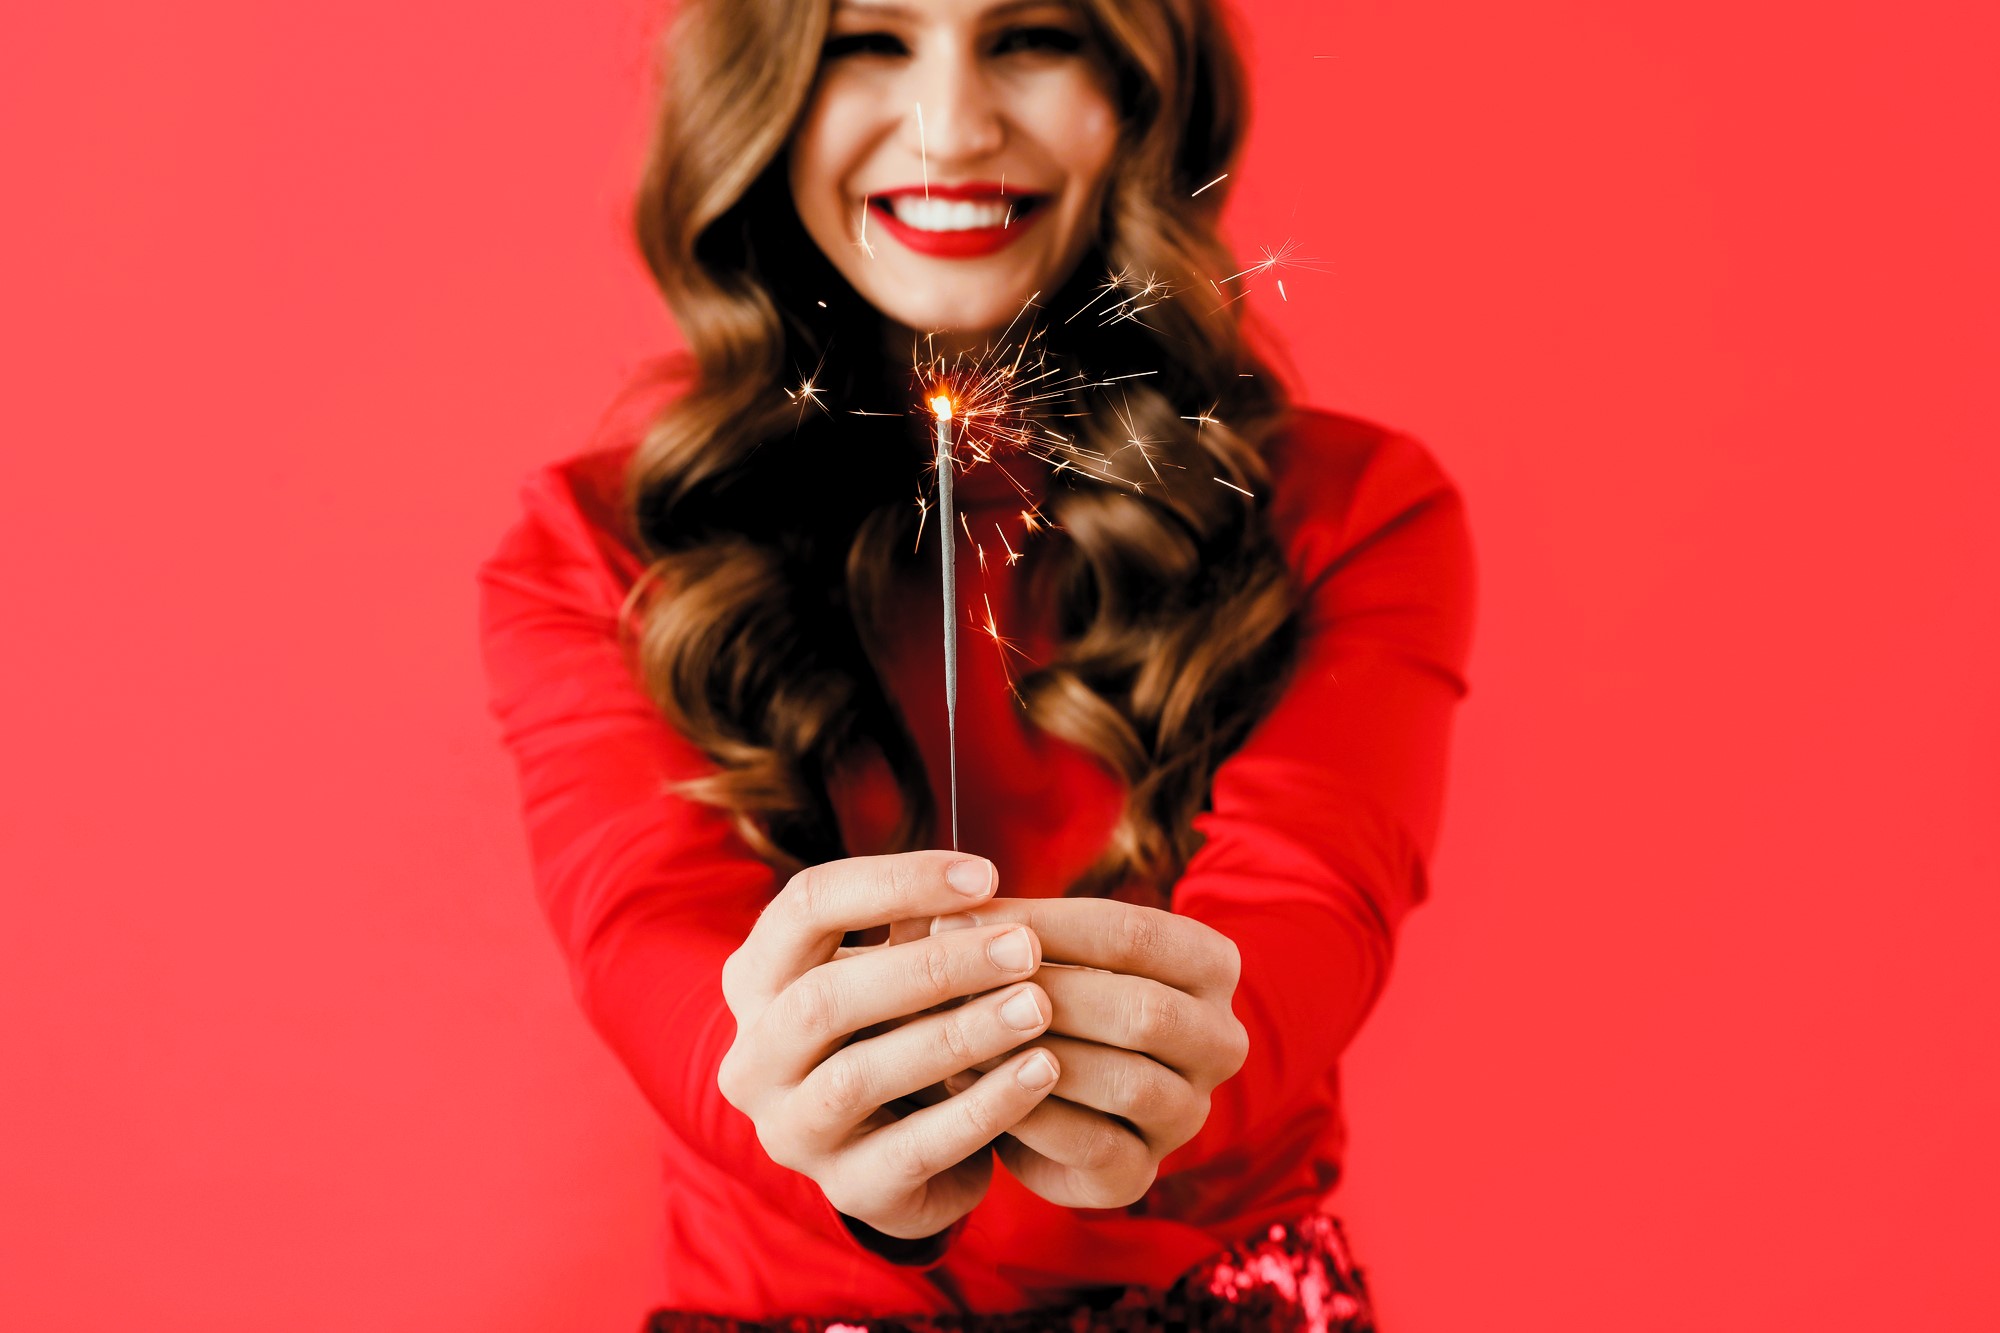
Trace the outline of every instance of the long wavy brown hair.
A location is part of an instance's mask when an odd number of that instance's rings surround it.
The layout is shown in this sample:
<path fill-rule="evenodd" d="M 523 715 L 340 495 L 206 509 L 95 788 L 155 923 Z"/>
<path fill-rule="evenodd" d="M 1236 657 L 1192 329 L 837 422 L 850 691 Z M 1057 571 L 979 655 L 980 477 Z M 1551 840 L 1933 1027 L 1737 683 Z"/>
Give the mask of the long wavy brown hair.
<path fill-rule="evenodd" d="M 880 617 L 899 569 L 916 559 L 914 493 L 926 442 L 907 373 L 886 363 L 881 319 L 810 241 L 791 202 L 783 151 L 813 88 L 827 24 L 827 0 L 686 0 L 666 36 L 663 89 L 635 213 L 639 246 L 687 341 L 679 391 L 648 422 L 625 476 L 628 536 L 648 567 L 625 609 L 638 624 L 635 670 L 664 716 L 715 760 L 715 772 L 674 786 L 682 795 L 726 809 L 755 852 L 783 872 L 848 855 L 828 789 L 833 771 L 867 744 L 880 751 L 902 794 L 902 821 L 887 851 L 936 846 L 938 814 L 922 759 L 877 671 Z M 1098 756 L 1127 783 L 1126 807 L 1101 857 L 1065 892 L 1099 896 L 1130 885 L 1162 905 L 1201 840 L 1191 821 L 1205 807 L 1214 770 L 1276 701 L 1296 659 L 1301 596 L 1266 522 L 1264 442 L 1290 409 L 1278 380 L 1250 346 L 1239 305 L 1192 297 L 1158 302 L 1139 320 L 1050 326 L 1045 353 L 1101 379 L 1144 371 L 1115 399 L 1080 397 L 1067 434 L 1114 459 L 1110 477 L 1051 487 L 1044 505 L 1058 531 L 1025 552 L 1028 604 L 1050 613 L 1060 651 L 1017 682 L 1031 724 Z M 1123 131 L 1094 244 L 1048 308 L 1074 310 L 1112 273 L 1186 275 L 1218 278 L 1236 270 L 1216 228 L 1228 182 L 1194 193 L 1232 169 L 1246 122 L 1244 70 L 1224 17 L 1210 0 L 1087 0 L 1079 6 L 1115 71 Z M 1259 498 L 1219 485 L 1119 487 L 1151 479 L 1147 461 L 1115 447 L 1138 431 L 1174 477 L 1222 478 Z M 886 416 L 802 413 L 784 390 L 814 366 L 828 399 Z"/>

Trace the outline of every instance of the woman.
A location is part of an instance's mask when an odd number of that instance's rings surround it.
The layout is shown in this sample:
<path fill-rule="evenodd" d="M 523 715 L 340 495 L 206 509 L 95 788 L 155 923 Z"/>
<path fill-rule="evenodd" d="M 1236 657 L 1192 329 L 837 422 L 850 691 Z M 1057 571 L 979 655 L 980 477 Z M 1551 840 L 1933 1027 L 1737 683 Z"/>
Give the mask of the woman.
<path fill-rule="evenodd" d="M 504 739 L 519 764 L 538 888 L 585 1011 L 665 1124 L 667 1300 L 650 1329 L 1372 1328 L 1365 1286 L 1328 1207 L 1344 1144 L 1336 1060 L 1384 984 L 1398 922 L 1424 896 L 1473 615 L 1472 555 L 1459 493 L 1419 442 L 1362 420 L 1294 407 L 1242 337 L 1233 265 L 1214 228 L 1245 115 L 1237 54 L 1210 0 L 684 0 L 637 217 L 640 245 L 686 336 L 691 363 L 639 431 L 531 474 L 521 518 L 481 568 L 483 647 Z M 931 395 L 959 400 L 955 529 L 933 522 Z M 939 616 L 940 538 L 950 538 L 967 646 L 950 737 Z"/>

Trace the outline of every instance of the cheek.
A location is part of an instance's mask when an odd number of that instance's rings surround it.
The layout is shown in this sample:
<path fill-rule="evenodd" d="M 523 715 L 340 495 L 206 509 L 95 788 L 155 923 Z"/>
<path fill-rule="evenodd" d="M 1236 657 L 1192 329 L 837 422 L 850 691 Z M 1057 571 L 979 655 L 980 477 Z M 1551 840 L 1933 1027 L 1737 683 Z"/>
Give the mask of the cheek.
<path fill-rule="evenodd" d="M 795 204 L 802 217 L 810 218 L 823 208 L 821 197 L 826 187 L 821 163 L 824 156 L 824 146 L 807 125 L 791 145 L 788 156 L 788 177 Z"/>
<path fill-rule="evenodd" d="M 795 202 L 803 218 L 821 218 L 838 215 L 843 205 L 839 193 L 845 158 L 838 105 L 821 99 L 809 106 L 795 134 L 790 151 L 789 175 Z"/>
<path fill-rule="evenodd" d="M 1116 108 L 1095 81 L 1079 79 L 1034 100 L 1037 134 L 1044 144 L 1050 145 L 1072 179 L 1082 182 L 1094 182 L 1106 173 L 1118 142 L 1119 126 Z"/>
<path fill-rule="evenodd" d="M 1115 108 L 1099 95 L 1093 98 L 1083 107 L 1072 125 L 1069 153 L 1074 174 L 1098 186 L 1108 174 L 1119 140 L 1120 128 Z"/>

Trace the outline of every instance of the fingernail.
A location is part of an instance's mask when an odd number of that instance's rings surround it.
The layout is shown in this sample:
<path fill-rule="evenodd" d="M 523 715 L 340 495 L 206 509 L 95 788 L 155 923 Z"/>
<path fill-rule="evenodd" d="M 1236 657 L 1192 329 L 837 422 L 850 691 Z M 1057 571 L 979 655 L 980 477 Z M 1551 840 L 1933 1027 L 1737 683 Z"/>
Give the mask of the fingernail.
<path fill-rule="evenodd" d="M 1041 1011 L 1032 991 L 1024 988 L 1004 1002 L 1000 1010 L 1003 1019 L 1015 1029 L 1026 1030 L 1038 1027 L 1041 1022 Z"/>
<path fill-rule="evenodd" d="M 988 894 L 993 887 L 996 876 L 995 866 L 988 860 L 965 860 L 954 863 L 947 868 L 945 875 L 948 883 L 958 892 L 967 896 L 982 897 Z"/>
<path fill-rule="evenodd" d="M 1042 1090 L 1056 1079 L 1056 1071 L 1052 1059 L 1045 1051 L 1036 1050 L 1018 1070 L 1017 1079 L 1022 1087 L 1029 1090 Z"/>
<path fill-rule="evenodd" d="M 1033 953 L 1026 929 L 1016 928 L 990 942 L 987 951 L 992 962 L 999 968 L 1009 971 L 1020 971 L 1030 966 L 1033 960 Z"/>
<path fill-rule="evenodd" d="M 968 912 L 933 918 L 929 933 L 933 935 L 946 931 L 968 928 L 979 924 L 976 917 Z"/>

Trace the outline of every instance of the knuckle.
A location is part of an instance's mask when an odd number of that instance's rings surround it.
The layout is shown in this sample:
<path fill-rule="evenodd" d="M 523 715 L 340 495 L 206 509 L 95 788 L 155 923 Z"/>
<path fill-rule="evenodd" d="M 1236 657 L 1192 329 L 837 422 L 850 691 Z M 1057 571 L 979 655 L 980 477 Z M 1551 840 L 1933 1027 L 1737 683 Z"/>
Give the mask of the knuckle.
<path fill-rule="evenodd" d="M 823 1160 L 818 1166 L 818 1173 L 814 1177 L 822 1192 L 837 1211 L 858 1218 L 869 1210 L 874 1201 L 865 1190 L 857 1189 L 854 1174 L 848 1167 L 848 1154 L 836 1153 Z"/>
<path fill-rule="evenodd" d="M 814 864 L 804 867 L 793 875 L 785 890 L 794 903 L 793 915 L 797 919 L 808 922 L 816 922 L 822 919 L 829 904 L 829 876 L 823 865 Z"/>
<path fill-rule="evenodd" d="M 969 1138 L 984 1142 L 994 1139 L 1007 1128 L 988 1099 L 977 1095 L 963 1095 L 952 1099 L 948 1104 L 954 1106 L 967 1129 Z"/>
<path fill-rule="evenodd" d="M 1128 1015 L 1129 1032 L 1143 1049 L 1153 1046 L 1178 1032 L 1183 1022 L 1173 997 L 1149 988 L 1140 992 L 1132 1002 Z"/>
<path fill-rule="evenodd" d="M 1079 1166 L 1093 1175 L 1109 1175 L 1127 1159 L 1130 1145 L 1136 1143 L 1135 1139 L 1120 1128 L 1106 1123 L 1087 1131 L 1079 1148 Z"/>
<path fill-rule="evenodd" d="M 1246 1062 L 1250 1047 L 1250 1040 L 1247 1027 L 1232 1014 L 1228 1030 L 1228 1075 L 1232 1076 L 1241 1070 Z"/>
<path fill-rule="evenodd" d="M 786 993 L 786 1010 L 789 1021 L 807 1036 L 817 1040 L 826 1040 L 838 1032 L 839 1006 L 830 986 L 823 981 L 809 975 L 795 980 Z"/>
<path fill-rule="evenodd" d="M 1137 1122 L 1148 1123 L 1161 1118 L 1169 1108 L 1171 1092 L 1167 1085 L 1164 1070 L 1156 1074 L 1157 1064 L 1150 1061 L 1121 1061 L 1126 1071 L 1117 1081 L 1113 1095 L 1114 1102 L 1119 1113 Z"/>
<path fill-rule="evenodd" d="M 837 1126 L 849 1123 L 867 1106 L 869 1079 L 861 1061 L 850 1052 L 842 1052 L 820 1065 L 811 1078 L 816 1085 L 812 1093 L 813 1108 L 822 1125 Z"/>
<path fill-rule="evenodd" d="M 753 1124 L 757 1139 L 768 1157 L 778 1165 L 805 1172 L 806 1160 L 798 1150 L 797 1140 L 777 1118 L 767 1116 L 754 1119 Z"/>
<path fill-rule="evenodd" d="M 1221 960 L 1222 970 L 1221 980 L 1224 987 L 1232 993 L 1241 980 L 1241 950 L 1233 939 L 1219 931 L 1213 931 L 1217 944 L 1217 952 Z"/>
<path fill-rule="evenodd" d="M 944 1056 L 958 1068 L 967 1067 L 981 1057 L 971 1026 L 968 1009 L 960 1008 L 941 1016 L 942 1021 L 938 1024 L 938 1041 Z"/>
<path fill-rule="evenodd" d="M 935 868 L 929 864 L 929 859 L 921 855 L 896 855 L 885 861 L 885 878 L 887 887 L 896 901 L 900 902 L 924 896 L 927 889 L 936 877 Z"/>
<path fill-rule="evenodd" d="M 933 1003 L 949 998 L 955 993 L 953 962 L 949 948 L 942 939 L 932 939 L 919 953 L 919 959 L 912 965 L 916 974 L 914 979 L 926 999 Z"/>
<path fill-rule="evenodd" d="M 913 1124 L 904 1120 L 889 1135 L 889 1141 L 883 1145 L 885 1161 L 884 1165 L 891 1179 L 913 1186 L 922 1184 L 934 1174 L 924 1134 Z"/>
<path fill-rule="evenodd" d="M 1106 1145 L 1093 1151 L 1082 1167 L 1092 1182 L 1093 1204 L 1099 1207 L 1125 1207 L 1145 1195 L 1157 1173 L 1157 1167 L 1139 1140 L 1121 1131 L 1111 1131 L 1098 1136 Z"/>
<path fill-rule="evenodd" d="M 1163 932 L 1162 923 L 1148 910 L 1135 909 L 1121 914 L 1117 938 L 1117 945 L 1129 963 L 1137 964 L 1155 957 L 1161 949 Z"/>
<path fill-rule="evenodd" d="M 740 1080 L 740 1058 L 737 1046 L 732 1045 L 719 1062 L 716 1074 L 716 1087 L 727 1102 L 738 1109 L 743 1109 L 743 1090 Z"/>
<path fill-rule="evenodd" d="M 1187 1137 L 1192 1138 L 1207 1122 L 1212 1110 L 1212 1098 L 1205 1093 L 1197 1095 L 1190 1119 L 1191 1128 Z"/>

